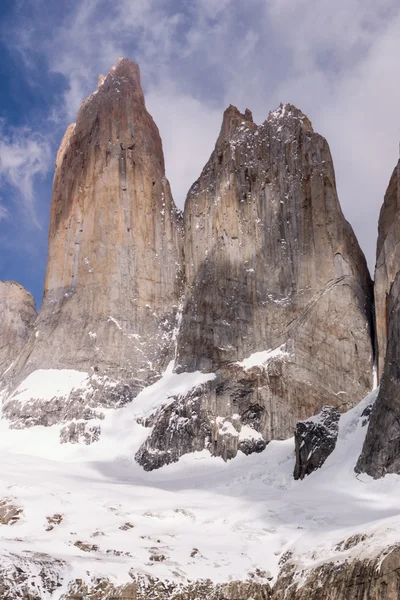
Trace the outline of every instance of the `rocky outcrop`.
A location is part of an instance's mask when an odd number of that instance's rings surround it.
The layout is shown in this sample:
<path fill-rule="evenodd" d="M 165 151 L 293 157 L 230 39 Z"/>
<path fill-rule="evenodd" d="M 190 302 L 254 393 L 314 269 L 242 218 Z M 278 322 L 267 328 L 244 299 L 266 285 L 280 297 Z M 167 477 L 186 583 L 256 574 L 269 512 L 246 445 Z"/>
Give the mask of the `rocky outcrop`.
<path fill-rule="evenodd" d="M 177 461 L 182 455 L 206 449 L 213 455 L 222 457 L 225 461 L 235 457 L 239 450 L 246 454 L 263 451 L 267 444 L 259 430 L 261 426 L 262 410 L 259 405 L 250 405 L 246 408 L 246 395 L 253 390 L 253 383 L 243 378 L 239 389 L 228 390 L 221 379 L 220 383 L 210 382 L 184 396 L 177 397 L 166 407 L 162 407 L 141 423 L 148 427 L 152 427 L 152 431 L 135 456 L 136 460 L 145 470 L 149 471 Z M 235 404 L 239 403 L 241 415 L 237 413 L 225 418 L 214 415 L 226 412 L 224 404 L 228 399 Z M 219 395 L 220 405 L 216 407 L 216 392 L 220 385 L 225 386 L 225 395 Z"/>
<path fill-rule="evenodd" d="M 184 583 L 179 583 L 168 581 L 163 581 L 153 577 L 131 576 L 134 580 L 131 584 L 124 586 L 116 586 L 104 579 L 99 579 L 88 585 L 79 580 L 70 584 L 68 592 L 62 596 L 60 600 L 68 600 L 86 598 L 93 600 L 104 600 L 108 598 L 118 600 L 132 599 L 137 600 L 182 600 L 242 600 L 246 599 L 259 600 L 271 600 L 271 589 L 268 582 L 246 581 L 233 581 L 228 583 L 218 584 L 207 579 Z M 255 575 L 256 580 L 260 578 Z"/>
<path fill-rule="evenodd" d="M 300 572 L 294 563 L 288 562 L 283 568 L 276 584 L 273 589 L 271 600 L 397 600 L 400 596 L 400 550 L 398 546 L 388 548 L 377 557 L 349 559 L 343 562 L 335 561 L 326 562 L 315 568 L 310 568 Z"/>
<path fill-rule="evenodd" d="M 400 593 L 400 551 L 398 545 L 386 549 L 377 556 L 352 558 L 342 561 L 327 561 L 315 567 L 311 567 L 301 570 L 298 565 L 290 560 L 284 564 L 274 586 L 269 583 L 265 573 L 257 569 L 244 581 L 232 581 L 228 583 L 216 583 L 206 579 L 194 581 L 178 582 L 163 580 L 150 576 L 131 574 L 131 583 L 124 585 L 116 585 L 106 578 L 94 576 L 89 582 L 78 579 L 68 583 L 63 579 L 63 571 L 65 567 L 61 561 L 53 559 L 43 554 L 34 554 L 23 559 L 17 555 L 9 555 L 0 567 L 0 594 L 9 600 L 15 600 L 23 598 L 34 600 L 59 597 L 63 600 L 75 600 L 87 598 L 94 600 L 120 599 L 149 600 L 340 600 L 398 600 Z M 67 590 L 60 596 L 59 588 L 67 584 Z"/>
<path fill-rule="evenodd" d="M 372 388 L 373 352 L 371 327 L 372 317 L 372 287 L 365 260 L 350 225 L 344 219 L 337 197 L 332 159 L 326 140 L 314 132 L 308 118 L 292 105 L 285 105 L 273 112 L 261 126 L 255 125 L 249 110 L 242 114 L 232 106 L 227 109 L 216 146 L 200 177 L 189 191 L 184 212 L 184 245 L 186 288 L 177 346 L 177 371 L 214 371 L 218 374 L 212 385 L 207 386 L 190 415 L 183 416 L 190 421 L 203 420 L 206 413 L 211 438 L 197 426 L 199 436 L 188 444 L 175 445 L 173 431 L 175 421 L 170 419 L 171 410 L 181 411 L 179 404 L 160 415 L 145 449 L 160 458 L 189 452 L 193 446 L 210 448 L 220 456 L 235 456 L 242 426 L 251 427 L 259 439 L 248 446 L 248 451 L 259 448 L 270 440 L 291 437 L 298 420 L 317 413 L 326 404 L 345 410 L 357 403 Z"/>
<path fill-rule="evenodd" d="M 371 412 L 369 426 L 361 454 L 356 467 L 357 472 L 364 472 L 375 478 L 383 477 L 387 473 L 400 473 L 400 408 L 399 404 L 400 382 L 400 272 L 398 272 L 390 289 L 386 308 L 388 323 L 388 342 L 383 374 L 377 399 Z"/>
<path fill-rule="evenodd" d="M 0 282 L 0 311 L 1 315 L 0 328 L 0 377 L 10 367 L 21 351 L 32 329 L 37 316 L 35 302 L 31 294 L 18 283 L 12 281 Z"/>
<path fill-rule="evenodd" d="M 301 421 L 297 423 L 295 433 L 295 446 L 296 460 L 294 474 L 295 479 L 302 479 L 321 467 L 335 448 L 339 430 L 339 424 L 340 414 L 338 410 L 330 406 L 324 406 L 320 414 L 305 421 Z"/>
<path fill-rule="evenodd" d="M 0 501 L 0 525 L 13 525 L 21 518 L 21 514 L 23 511 L 23 509 L 15 504 L 15 499 L 11 498 L 2 498 Z"/>
<path fill-rule="evenodd" d="M 42 600 L 55 597 L 59 590 L 62 586 L 63 576 L 66 566 L 65 562 L 43 553 L 31 551 L 28 551 L 22 554 L 3 552 L 0 564 L 0 598 L 7 600 Z"/>
<path fill-rule="evenodd" d="M 400 159 L 393 172 L 384 200 L 379 217 L 377 251 L 374 288 L 375 302 L 377 347 L 378 353 L 378 377 L 381 378 L 384 368 L 387 343 L 388 311 L 387 305 L 390 288 L 400 267 Z"/>
<path fill-rule="evenodd" d="M 95 405 L 120 405 L 133 399 L 141 388 L 158 377 L 174 354 L 173 334 L 181 291 L 181 217 L 174 204 L 165 172 L 162 145 L 157 127 L 146 109 L 138 65 L 123 58 L 100 83 L 99 87 L 80 107 L 76 123 L 68 127 L 57 156 L 51 209 L 47 268 L 43 304 L 34 334 L 25 349 L 13 374 L 13 388 L 31 373 L 40 369 L 72 369 L 96 376 L 93 389 L 80 396 L 73 414 L 66 415 L 62 402 L 54 403 L 53 421 L 74 417 L 83 419 L 85 407 L 93 397 Z M 5 414 L 14 421 L 32 425 L 22 405 L 15 400 L 4 407 Z M 35 412 L 31 405 L 28 413 Z"/>

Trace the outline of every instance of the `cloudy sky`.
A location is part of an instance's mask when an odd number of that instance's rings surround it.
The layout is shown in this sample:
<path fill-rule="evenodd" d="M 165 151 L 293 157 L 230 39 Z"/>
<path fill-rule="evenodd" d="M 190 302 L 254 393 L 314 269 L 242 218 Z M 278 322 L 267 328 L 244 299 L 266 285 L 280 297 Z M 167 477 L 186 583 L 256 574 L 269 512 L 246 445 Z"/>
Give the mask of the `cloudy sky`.
<path fill-rule="evenodd" d="M 167 173 L 177 205 L 183 207 L 187 189 L 198 176 L 216 141 L 224 108 L 230 104 L 251 109 L 256 121 L 261 123 L 280 102 L 294 103 L 310 117 L 315 129 L 329 140 L 335 164 L 339 195 L 346 218 L 350 221 L 373 270 L 378 216 L 385 189 L 398 158 L 400 133 L 400 8 L 399 0 L 188 0 L 12 0 L 0 1 L 0 279 L 17 279 L 31 291 L 40 305 L 45 268 L 48 220 L 55 152 L 67 125 L 74 121 L 80 102 L 96 88 L 99 73 L 106 74 L 119 56 L 127 56 L 140 64 L 147 105 L 161 131 L 166 157 Z"/>

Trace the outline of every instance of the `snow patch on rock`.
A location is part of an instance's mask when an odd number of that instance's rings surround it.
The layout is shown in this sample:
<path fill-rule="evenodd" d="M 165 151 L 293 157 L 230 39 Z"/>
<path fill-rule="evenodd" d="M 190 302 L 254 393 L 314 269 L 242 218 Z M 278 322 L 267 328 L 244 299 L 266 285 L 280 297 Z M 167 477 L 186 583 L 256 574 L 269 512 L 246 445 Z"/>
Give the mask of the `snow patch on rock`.
<path fill-rule="evenodd" d="M 236 363 L 237 365 L 242 367 L 246 370 L 250 369 L 257 366 L 263 366 L 267 364 L 270 360 L 277 358 L 286 358 L 291 355 L 285 350 L 285 345 L 281 345 L 280 347 L 254 353 L 242 361 Z"/>
<path fill-rule="evenodd" d="M 9 398 L 9 400 L 15 400 L 23 404 L 33 400 L 39 399 L 43 401 L 50 401 L 55 398 L 63 397 L 68 398 L 71 393 L 74 389 L 82 389 L 86 387 L 89 377 L 88 373 L 69 369 L 39 369 L 30 374 L 18 387 L 15 391 Z"/>

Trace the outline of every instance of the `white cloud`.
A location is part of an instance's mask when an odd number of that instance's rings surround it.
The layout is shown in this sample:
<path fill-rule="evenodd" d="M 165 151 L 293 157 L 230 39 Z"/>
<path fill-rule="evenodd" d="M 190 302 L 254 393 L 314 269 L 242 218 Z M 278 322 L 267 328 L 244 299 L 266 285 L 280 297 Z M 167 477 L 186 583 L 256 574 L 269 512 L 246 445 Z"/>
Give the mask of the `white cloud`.
<path fill-rule="evenodd" d="M 51 158 L 50 145 L 42 136 L 24 127 L 12 129 L 9 133 L 5 132 L 4 124 L 0 124 L 0 180 L 11 187 L 16 193 L 16 199 L 21 202 L 26 214 L 35 224 L 39 225 L 36 215 L 36 205 L 34 191 L 34 184 L 37 177 L 43 176 L 48 172 Z M 4 206 L 0 206 L 0 220 L 7 217 L 8 211 Z"/>
<path fill-rule="evenodd" d="M 149 89 L 146 98 L 147 108 L 154 117 L 159 126 L 166 160 L 166 172 L 171 185 L 175 201 L 179 207 L 183 207 L 187 192 L 191 184 L 199 177 L 201 169 L 208 159 L 213 149 L 221 122 L 221 110 L 210 108 L 191 96 L 180 93 L 170 85 L 164 84 Z"/>
<path fill-rule="evenodd" d="M 400 7 L 397 1 L 387 0 L 377 3 L 373 0 L 343 0 L 333 3 L 323 0 L 317 6 L 305 0 L 271 0 L 268 16 L 273 20 L 274 28 L 282 34 L 290 30 L 290 35 L 285 36 L 283 44 L 293 59 L 291 77 L 279 82 L 273 96 L 298 104 L 311 118 L 316 129 L 327 138 L 332 150 L 336 170 L 339 195 L 345 215 L 352 224 L 372 270 L 374 266 L 379 212 L 392 170 L 396 163 L 400 133 L 400 64 L 398 58 L 400 54 Z"/>

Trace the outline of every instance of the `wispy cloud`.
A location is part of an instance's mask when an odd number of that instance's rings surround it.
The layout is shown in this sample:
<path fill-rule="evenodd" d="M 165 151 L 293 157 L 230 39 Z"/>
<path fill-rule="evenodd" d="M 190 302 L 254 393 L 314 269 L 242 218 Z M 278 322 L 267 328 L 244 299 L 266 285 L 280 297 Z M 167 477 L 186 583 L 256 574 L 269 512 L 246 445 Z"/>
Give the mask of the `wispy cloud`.
<path fill-rule="evenodd" d="M 36 213 L 36 206 L 34 188 L 36 179 L 45 175 L 49 171 L 51 159 L 50 144 L 39 134 L 25 127 L 13 128 L 6 131 L 5 123 L 0 123 L 0 180 L 13 191 L 12 195 L 17 202 L 19 202 L 25 214 L 35 225 L 40 226 Z M 4 205 L 0 205 L 0 220 L 6 219 L 10 211 Z"/>
<path fill-rule="evenodd" d="M 9 213 L 6 207 L 1 204 L 0 205 L 0 222 L 5 220 L 9 217 Z"/>

